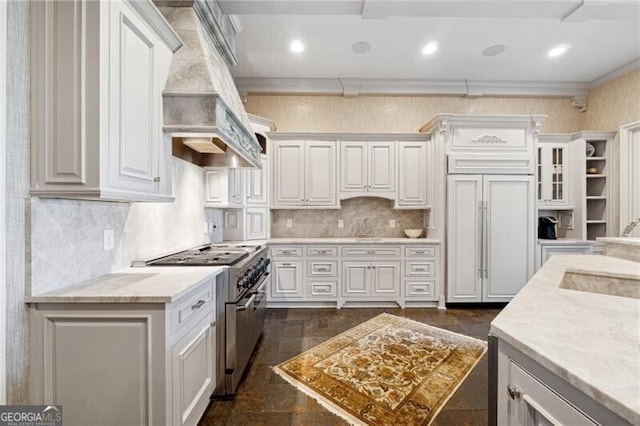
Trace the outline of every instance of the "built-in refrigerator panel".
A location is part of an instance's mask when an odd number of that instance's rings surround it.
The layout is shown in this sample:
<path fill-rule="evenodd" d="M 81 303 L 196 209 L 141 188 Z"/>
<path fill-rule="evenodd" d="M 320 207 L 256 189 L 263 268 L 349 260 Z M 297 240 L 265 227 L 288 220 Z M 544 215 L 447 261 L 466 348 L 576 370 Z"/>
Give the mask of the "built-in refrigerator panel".
<path fill-rule="evenodd" d="M 520 290 L 533 274 L 535 254 L 535 183 L 533 175 L 462 175 L 448 175 L 447 198 L 448 217 L 447 230 L 448 234 L 447 303 L 490 302 L 507 302 Z"/>

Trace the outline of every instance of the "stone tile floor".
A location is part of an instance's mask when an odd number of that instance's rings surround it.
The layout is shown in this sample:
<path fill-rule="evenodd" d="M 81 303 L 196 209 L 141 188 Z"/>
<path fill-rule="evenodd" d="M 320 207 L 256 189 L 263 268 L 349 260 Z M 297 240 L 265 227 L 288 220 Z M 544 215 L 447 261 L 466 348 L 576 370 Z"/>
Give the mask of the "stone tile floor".
<path fill-rule="evenodd" d="M 321 406 L 313 399 L 299 391 L 272 372 L 271 367 L 287 360 L 346 330 L 383 312 L 405 317 L 455 332 L 486 340 L 490 322 L 499 313 L 500 309 L 450 309 L 443 311 L 432 309 L 355 308 L 347 309 L 268 309 L 263 337 L 258 345 L 255 356 L 235 396 L 212 401 L 200 422 L 200 426 L 227 425 L 297 425 L 316 425 L 320 426 L 343 425 L 348 424 Z M 465 425 L 474 426 L 487 424 L 487 384 L 488 370 L 486 354 L 444 407 L 433 423 L 434 426 L 455 425 Z"/>

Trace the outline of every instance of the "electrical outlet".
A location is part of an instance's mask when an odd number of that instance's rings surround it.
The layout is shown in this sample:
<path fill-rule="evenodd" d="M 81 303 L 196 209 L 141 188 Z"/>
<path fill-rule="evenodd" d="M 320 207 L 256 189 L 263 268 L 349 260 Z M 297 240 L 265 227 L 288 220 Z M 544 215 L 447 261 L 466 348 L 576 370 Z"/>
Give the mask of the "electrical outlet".
<path fill-rule="evenodd" d="M 287 219 L 286 222 L 286 227 L 288 228 L 292 228 L 293 224 L 292 219 Z"/>
<path fill-rule="evenodd" d="M 394 219 L 390 219 L 389 222 L 389 226 L 390 228 L 394 228 L 396 227 L 396 223 Z"/>
<path fill-rule="evenodd" d="M 344 221 L 341 219 L 339 219 L 338 222 L 337 226 L 339 227 L 337 228 L 344 228 Z"/>
<path fill-rule="evenodd" d="M 108 230 L 104 230 L 103 245 L 104 251 L 108 251 L 113 250 L 115 245 L 114 230 L 112 229 L 106 229 Z"/>

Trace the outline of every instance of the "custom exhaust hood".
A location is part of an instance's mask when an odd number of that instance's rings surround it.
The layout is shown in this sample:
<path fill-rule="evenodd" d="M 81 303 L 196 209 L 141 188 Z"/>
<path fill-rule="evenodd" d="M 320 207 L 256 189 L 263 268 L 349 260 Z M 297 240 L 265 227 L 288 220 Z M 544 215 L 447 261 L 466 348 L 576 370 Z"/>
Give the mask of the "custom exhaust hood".
<path fill-rule="evenodd" d="M 229 42 L 225 26 L 220 24 L 225 17 L 215 2 L 210 0 L 189 1 L 156 1 L 155 4 L 185 44 L 174 54 L 163 95 L 164 121 L 163 131 L 172 136 L 173 154 L 202 166 L 245 167 L 260 168 L 260 146 L 254 134 L 225 59 L 235 65 L 233 46 Z"/>

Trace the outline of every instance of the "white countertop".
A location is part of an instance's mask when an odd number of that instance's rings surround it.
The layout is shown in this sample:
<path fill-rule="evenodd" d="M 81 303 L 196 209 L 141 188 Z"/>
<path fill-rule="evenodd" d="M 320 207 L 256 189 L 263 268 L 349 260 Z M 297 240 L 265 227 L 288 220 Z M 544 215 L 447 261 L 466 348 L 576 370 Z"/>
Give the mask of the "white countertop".
<path fill-rule="evenodd" d="M 328 238 L 273 238 L 268 240 L 268 244 L 278 245 L 283 244 L 390 244 L 394 245 L 403 244 L 439 244 L 440 240 L 428 238 L 344 238 L 326 237 Z"/>
<path fill-rule="evenodd" d="M 24 299 L 28 303 L 170 303 L 178 299 L 198 285 L 224 271 L 227 267 L 192 266 L 164 267 L 128 268 L 90 280 L 38 295 L 31 296 Z"/>
<path fill-rule="evenodd" d="M 550 239 L 538 239 L 538 243 L 542 245 L 591 245 L 597 242 L 590 240 L 569 239 L 567 238 L 559 238 L 554 240 Z"/>
<path fill-rule="evenodd" d="M 565 269 L 588 272 L 611 273 L 640 277 L 640 263 L 604 256 L 569 255 L 552 257 L 492 322 L 490 334 L 502 339 L 608 408 L 633 424 L 640 424 L 640 300 L 636 299 L 559 288 Z"/>
<path fill-rule="evenodd" d="M 598 236 L 597 241 L 606 243 L 607 242 L 612 243 L 625 244 L 635 246 L 640 246 L 640 238 L 634 237 L 599 237 Z"/>

